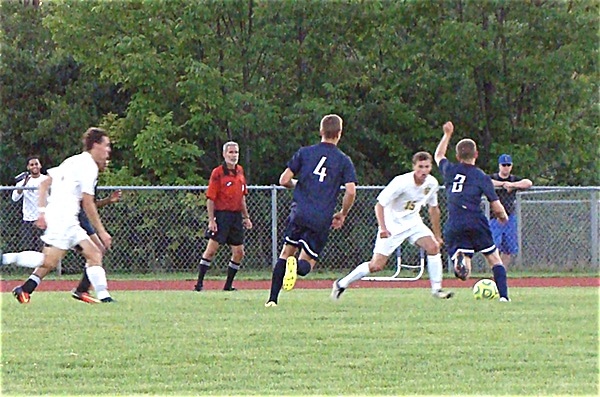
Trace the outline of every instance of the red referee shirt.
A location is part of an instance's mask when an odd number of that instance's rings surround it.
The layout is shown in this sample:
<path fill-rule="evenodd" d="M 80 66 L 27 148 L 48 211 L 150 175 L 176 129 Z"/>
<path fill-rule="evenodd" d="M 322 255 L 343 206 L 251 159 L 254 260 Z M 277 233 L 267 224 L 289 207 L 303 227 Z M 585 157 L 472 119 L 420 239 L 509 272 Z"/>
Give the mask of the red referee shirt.
<path fill-rule="evenodd" d="M 244 195 L 248 193 L 243 167 L 239 165 L 235 165 L 235 170 L 228 170 L 225 164 L 216 168 L 212 171 L 206 196 L 215 203 L 215 210 L 220 211 L 224 211 L 241 212 L 243 208 L 242 204 Z"/>

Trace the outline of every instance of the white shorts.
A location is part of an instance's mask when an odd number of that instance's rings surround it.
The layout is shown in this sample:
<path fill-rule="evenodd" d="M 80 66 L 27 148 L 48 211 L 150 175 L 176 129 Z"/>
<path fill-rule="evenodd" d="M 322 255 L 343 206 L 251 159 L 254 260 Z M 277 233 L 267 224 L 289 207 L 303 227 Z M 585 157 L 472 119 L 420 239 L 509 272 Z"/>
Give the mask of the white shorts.
<path fill-rule="evenodd" d="M 53 226 L 49 224 L 44 234 L 41 238 L 46 244 L 64 250 L 68 250 L 74 247 L 84 240 L 90 240 L 85 230 L 79 225 L 72 225 L 68 226 L 59 224 Z"/>
<path fill-rule="evenodd" d="M 429 236 L 433 237 L 433 233 L 425 224 L 421 223 L 413 226 L 413 227 L 398 234 L 385 238 L 381 238 L 378 231 L 377 237 L 373 251 L 373 253 L 383 255 L 389 257 L 407 238 L 409 242 L 414 245 L 416 241 L 423 237 Z"/>

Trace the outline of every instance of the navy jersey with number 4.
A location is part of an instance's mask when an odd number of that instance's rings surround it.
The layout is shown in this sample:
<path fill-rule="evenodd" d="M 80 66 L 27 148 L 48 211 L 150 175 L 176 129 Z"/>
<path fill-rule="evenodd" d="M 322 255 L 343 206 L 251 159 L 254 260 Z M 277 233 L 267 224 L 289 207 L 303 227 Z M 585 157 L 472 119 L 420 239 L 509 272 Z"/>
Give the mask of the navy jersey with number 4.
<path fill-rule="evenodd" d="M 448 200 L 449 224 L 457 226 L 468 224 L 477 224 L 478 221 L 484 221 L 487 225 L 487 220 L 481 208 L 481 198 L 483 194 L 490 202 L 498 200 L 491 178 L 474 165 L 459 163 L 451 163 L 446 157 L 440 161 L 439 167 L 443 177 Z"/>
<path fill-rule="evenodd" d="M 355 169 L 351 159 L 334 144 L 321 142 L 321 143 L 299 149 L 286 166 L 293 172 L 297 182 L 293 195 L 295 207 L 295 223 L 306 226 L 314 230 L 330 227 L 337 203 L 337 198 L 340 191 L 340 186 L 357 181 Z"/>

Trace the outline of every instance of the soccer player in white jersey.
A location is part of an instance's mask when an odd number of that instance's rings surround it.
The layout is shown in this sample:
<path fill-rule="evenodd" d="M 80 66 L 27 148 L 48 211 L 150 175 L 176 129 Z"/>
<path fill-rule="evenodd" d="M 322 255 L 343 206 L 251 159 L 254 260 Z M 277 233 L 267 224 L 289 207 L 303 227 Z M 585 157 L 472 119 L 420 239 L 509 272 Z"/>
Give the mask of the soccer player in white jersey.
<path fill-rule="evenodd" d="M 90 239 L 85 231 L 80 225 L 78 217 L 79 212 L 82 207 L 107 250 L 111 247 L 112 238 L 105 229 L 99 217 L 94 198 L 98 172 L 105 168 L 111 151 L 110 141 L 106 132 L 99 128 L 89 128 L 84 135 L 84 152 L 68 158 L 59 166 L 48 171 L 49 178 L 40 185 L 38 208 L 40 214 L 35 224 L 46 231 L 42 237 L 46 245 L 43 250 L 44 258 L 43 264 L 35 270 L 24 284 L 15 288 L 12 293 L 20 303 L 29 303 L 30 296 L 47 274 L 54 269 L 69 249 L 79 245 L 88 264 L 86 271 L 99 300 L 109 303 L 113 301 L 108 291 L 105 271 L 102 267 L 102 252 Z M 50 197 L 46 196 L 50 188 Z"/>
<path fill-rule="evenodd" d="M 390 255 L 406 240 L 424 249 L 427 254 L 427 265 L 431 286 L 432 296 L 441 299 L 448 299 L 454 296 L 453 292 L 442 290 L 442 283 L 443 273 L 440 246 L 443 242 L 441 237 L 440 214 L 437 198 L 438 182 L 430 173 L 432 168 L 432 156 L 426 152 L 418 152 L 412 157 L 413 171 L 396 177 L 389 183 L 379 195 L 375 207 L 375 213 L 378 225 L 378 232 L 371 261 L 360 264 L 346 276 L 333 283 L 331 296 L 332 300 L 338 300 L 343 292 L 353 283 L 372 273 L 380 271 L 384 268 Z M 424 205 L 428 206 L 433 232 L 424 224 L 419 211 Z"/>
<path fill-rule="evenodd" d="M 38 156 L 30 156 L 27 160 L 27 169 L 28 175 L 22 180 L 15 185 L 21 189 L 15 189 L 12 193 L 12 199 L 15 203 L 23 199 L 22 210 L 22 217 L 23 221 L 22 228 L 21 245 L 24 249 L 37 250 L 41 250 L 42 244 L 39 238 L 41 234 L 39 230 L 34 224 L 38 217 L 38 190 L 27 189 L 26 190 L 21 187 L 37 188 L 48 177 L 41 173 L 42 165 Z"/>

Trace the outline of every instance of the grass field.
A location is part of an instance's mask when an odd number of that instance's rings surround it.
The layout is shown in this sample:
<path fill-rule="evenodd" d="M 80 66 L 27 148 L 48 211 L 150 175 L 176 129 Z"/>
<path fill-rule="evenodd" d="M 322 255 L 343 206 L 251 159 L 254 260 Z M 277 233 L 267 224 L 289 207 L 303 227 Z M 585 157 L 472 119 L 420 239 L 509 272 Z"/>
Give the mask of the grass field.
<path fill-rule="evenodd" d="M 64 292 L 43 292 L 34 294 L 30 305 L 20 305 L 7 293 L 2 294 L 2 395 L 303 395 L 598 395 L 598 288 L 512 288 L 512 303 L 473 300 L 468 289 L 458 289 L 456 299 L 441 301 L 432 299 L 426 289 L 350 289 L 338 304 L 330 302 L 326 290 L 297 290 L 282 294 L 278 308 L 264 309 L 266 291 L 241 291 L 234 293 L 207 291 L 199 294 L 185 291 L 138 292 L 118 291 L 113 295 L 120 301 L 112 305 L 89 305 L 74 301 Z"/>

